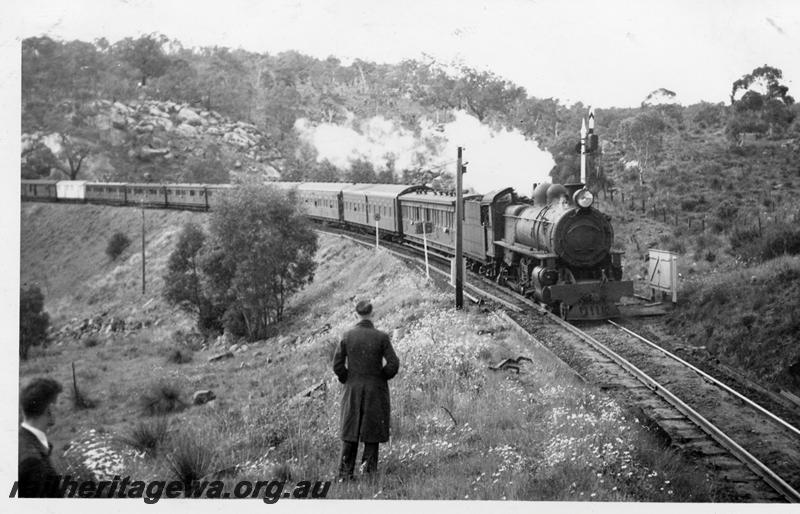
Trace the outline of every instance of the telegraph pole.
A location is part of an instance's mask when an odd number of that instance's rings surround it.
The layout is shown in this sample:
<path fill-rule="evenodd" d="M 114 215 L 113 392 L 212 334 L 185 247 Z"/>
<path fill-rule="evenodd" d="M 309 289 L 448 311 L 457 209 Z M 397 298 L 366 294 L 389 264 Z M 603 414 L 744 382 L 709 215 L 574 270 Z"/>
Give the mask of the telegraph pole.
<path fill-rule="evenodd" d="M 146 291 L 146 286 L 145 263 L 145 221 L 144 202 L 143 198 L 141 202 L 142 226 L 142 294 L 144 295 Z"/>
<path fill-rule="evenodd" d="M 463 221 L 463 193 L 462 176 L 463 172 L 462 161 L 462 147 L 459 146 L 457 152 L 456 191 L 456 231 L 455 268 L 455 292 L 456 296 L 455 301 L 456 305 L 456 309 L 463 309 Z"/>

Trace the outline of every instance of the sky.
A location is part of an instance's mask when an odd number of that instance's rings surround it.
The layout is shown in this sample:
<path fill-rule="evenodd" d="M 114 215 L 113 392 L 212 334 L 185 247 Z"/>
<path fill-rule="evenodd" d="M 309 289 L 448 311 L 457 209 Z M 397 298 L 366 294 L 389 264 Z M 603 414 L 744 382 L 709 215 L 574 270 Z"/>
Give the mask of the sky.
<path fill-rule="evenodd" d="M 11 0 L 11 17 L 4 16 L 7 32 L 16 34 L 18 39 L 45 34 L 54 37 L 90 41 L 103 36 L 111 42 L 158 31 L 189 46 L 217 45 L 273 53 L 292 49 L 321 58 L 334 55 L 346 61 L 353 58 L 392 63 L 428 55 L 446 62 L 454 61 L 494 72 L 524 87 L 530 96 L 549 97 L 601 107 L 638 105 L 651 91 L 663 87 L 676 92 L 681 103 L 726 101 L 733 81 L 764 63 L 782 69 L 790 92 L 800 79 L 800 3 L 793 0 L 669 0 L 665 1 L 581 0 L 440 0 L 379 1 L 375 0 L 227 0 L 223 1 L 127 0 Z"/>

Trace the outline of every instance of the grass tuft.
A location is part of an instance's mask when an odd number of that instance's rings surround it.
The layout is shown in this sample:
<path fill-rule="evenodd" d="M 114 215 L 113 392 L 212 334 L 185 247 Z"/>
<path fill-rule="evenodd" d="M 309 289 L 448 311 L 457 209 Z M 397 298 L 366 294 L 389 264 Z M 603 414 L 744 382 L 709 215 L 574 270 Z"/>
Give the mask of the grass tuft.
<path fill-rule="evenodd" d="M 186 496 L 190 497 L 198 482 L 210 473 L 214 469 L 215 459 L 214 451 L 207 446 L 197 441 L 196 435 L 189 433 L 184 433 L 177 437 L 175 445 L 167 457 L 168 465 L 175 479 L 183 483 Z"/>
<path fill-rule="evenodd" d="M 138 451 L 149 456 L 156 456 L 159 448 L 166 439 L 168 432 L 168 423 L 166 418 L 162 416 L 150 421 L 143 421 L 138 423 L 126 434 L 120 437 L 119 440 Z"/>
<path fill-rule="evenodd" d="M 140 402 L 142 410 L 145 414 L 150 416 L 167 414 L 180 411 L 186 407 L 186 403 L 181 398 L 181 391 L 179 387 L 173 383 L 164 381 L 158 381 L 151 384 L 140 397 Z"/>
<path fill-rule="evenodd" d="M 167 363 L 180 364 L 184 364 L 192 361 L 192 355 L 191 351 L 174 348 L 168 352 L 167 359 Z"/>

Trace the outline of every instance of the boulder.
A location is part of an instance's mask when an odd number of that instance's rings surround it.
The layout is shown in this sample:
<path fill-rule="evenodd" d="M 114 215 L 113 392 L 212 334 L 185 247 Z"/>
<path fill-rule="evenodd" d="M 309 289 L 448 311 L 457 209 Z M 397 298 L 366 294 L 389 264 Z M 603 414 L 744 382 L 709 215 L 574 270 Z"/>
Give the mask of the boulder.
<path fill-rule="evenodd" d="M 163 117 L 155 117 L 157 118 L 152 118 L 147 121 L 151 122 L 155 126 L 162 128 L 165 130 L 173 130 L 174 126 L 173 122 L 169 118 Z"/>
<path fill-rule="evenodd" d="M 152 132 L 155 128 L 153 124 L 148 122 L 143 121 L 139 123 L 134 127 L 134 131 L 138 133 L 143 133 Z"/>
<path fill-rule="evenodd" d="M 152 116 L 162 117 L 166 117 L 168 115 L 160 109 L 159 106 L 155 105 L 150 105 L 147 110 L 148 113 Z"/>
<path fill-rule="evenodd" d="M 200 405 L 205 404 L 217 398 L 216 397 L 212 390 L 199 390 L 193 393 L 192 400 L 193 405 Z"/>
<path fill-rule="evenodd" d="M 193 110 L 187 107 L 183 107 L 177 114 L 176 118 L 180 121 L 187 124 L 192 125 L 203 125 L 204 121 L 202 117 L 197 113 Z"/>
<path fill-rule="evenodd" d="M 239 128 L 249 130 L 254 132 L 258 131 L 258 130 L 257 126 L 241 121 L 237 121 L 235 125 Z"/>
<path fill-rule="evenodd" d="M 196 128 L 192 126 L 185 123 L 180 123 L 175 130 L 179 134 L 185 137 L 195 137 L 198 132 Z"/>
<path fill-rule="evenodd" d="M 120 102 L 114 102 L 113 107 L 115 111 L 120 113 L 127 114 L 131 112 L 131 109 L 126 105 Z"/>
<path fill-rule="evenodd" d="M 234 357 L 234 354 L 230 351 L 227 351 L 220 353 L 213 356 L 209 357 L 208 361 L 210 362 L 214 362 L 219 361 L 225 359 Z"/>
<path fill-rule="evenodd" d="M 250 139 L 239 134 L 234 132 L 228 132 L 223 136 L 223 140 L 227 142 L 241 147 L 246 148 L 255 144 Z"/>
<path fill-rule="evenodd" d="M 170 152 L 170 148 L 160 148 L 140 147 L 137 153 L 137 157 L 141 160 L 147 161 L 151 160 L 156 157 L 163 156 Z"/>

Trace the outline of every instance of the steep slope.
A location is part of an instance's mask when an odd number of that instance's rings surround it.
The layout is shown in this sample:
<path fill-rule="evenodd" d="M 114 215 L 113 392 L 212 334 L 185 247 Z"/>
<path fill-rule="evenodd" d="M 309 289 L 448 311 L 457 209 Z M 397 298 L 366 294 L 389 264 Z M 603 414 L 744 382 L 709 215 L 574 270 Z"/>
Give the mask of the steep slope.
<path fill-rule="evenodd" d="M 166 306 L 161 299 L 164 272 L 167 260 L 182 226 L 187 222 L 204 223 L 208 214 L 179 211 L 145 210 L 145 269 L 146 293 L 142 294 L 142 260 L 141 247 L 142 213 L 140 209 L 77 204 L 58 204 L 24 203 L 21 210 L 21 284 L 38 284 L 45 296 L 46 308 L 57 324 L 73 318 L 87 318 L 106 312 L 108 316 L 146 318 L 152 322 L 155 318 L 175 315 L 174 309 Z M 111 236 L 119 231 L 131 240 L 130 246 L 113 262 L 105 253 Z"/>

